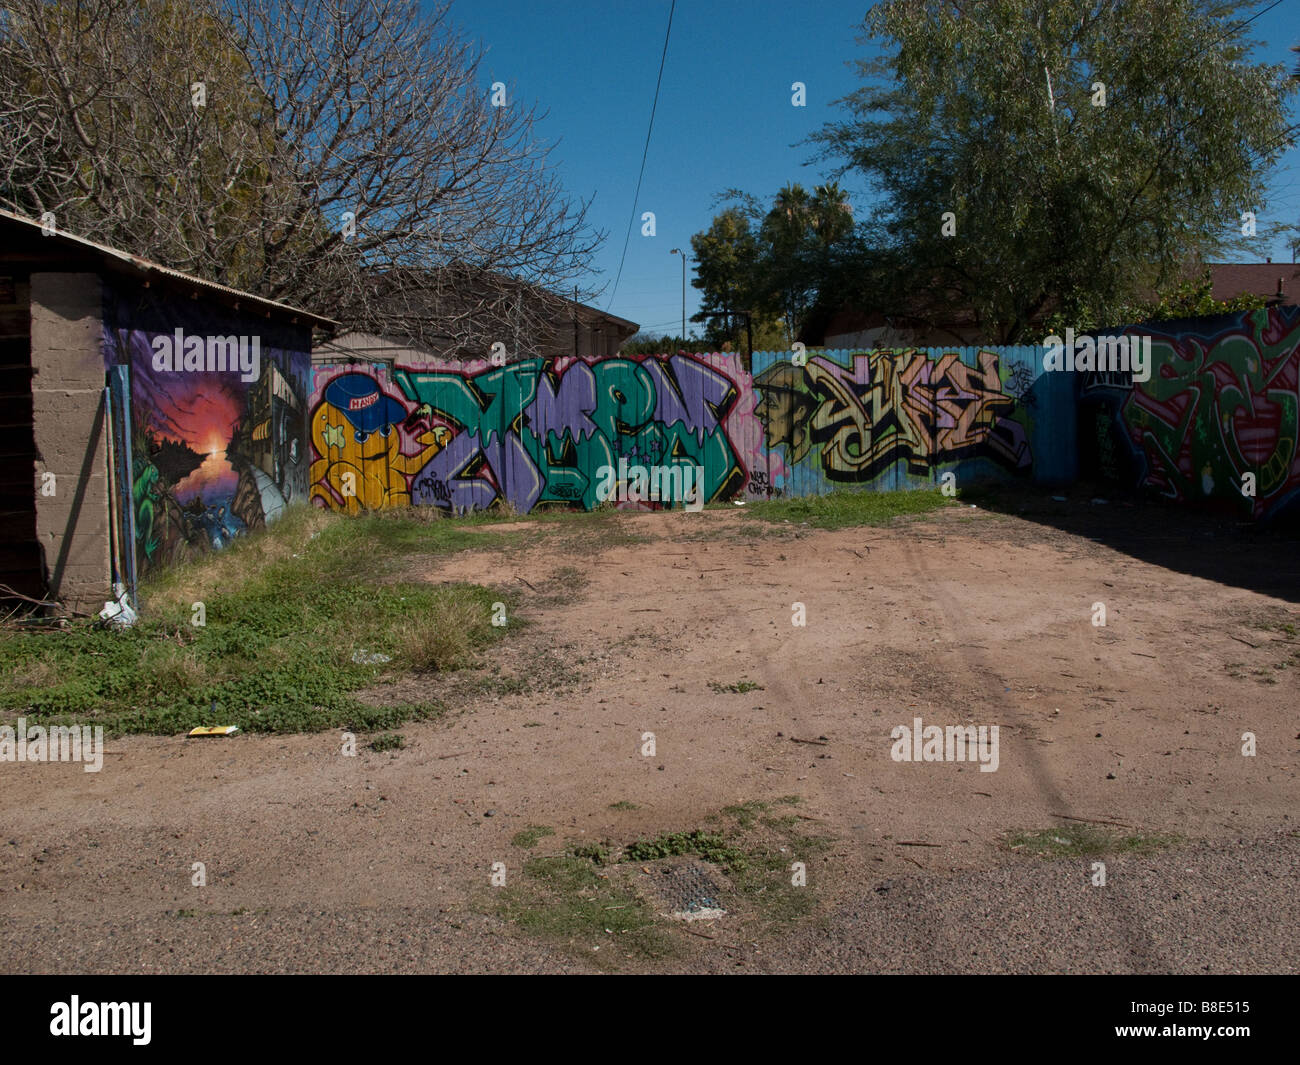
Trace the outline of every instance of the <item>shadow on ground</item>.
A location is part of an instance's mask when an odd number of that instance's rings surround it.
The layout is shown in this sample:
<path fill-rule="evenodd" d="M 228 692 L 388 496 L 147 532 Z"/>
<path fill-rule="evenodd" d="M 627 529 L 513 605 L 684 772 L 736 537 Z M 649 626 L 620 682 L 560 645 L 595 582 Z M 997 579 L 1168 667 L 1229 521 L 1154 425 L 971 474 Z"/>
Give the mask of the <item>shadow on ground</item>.
<path fill-rule="evenodd" d="M 1117 495 L 1113 486 L 1101 487 L 1080 482 L 1067 489 L 1051 490 L 1015 485 L 986 485 L 962 492 L 962 499 L 992 512 L 1005 514 L 1088 539 L 1155 566 L 1300 604 L 1300 522 L 1249 522 L 1238 517 L 1150 499 L 1137 494 Z"/>

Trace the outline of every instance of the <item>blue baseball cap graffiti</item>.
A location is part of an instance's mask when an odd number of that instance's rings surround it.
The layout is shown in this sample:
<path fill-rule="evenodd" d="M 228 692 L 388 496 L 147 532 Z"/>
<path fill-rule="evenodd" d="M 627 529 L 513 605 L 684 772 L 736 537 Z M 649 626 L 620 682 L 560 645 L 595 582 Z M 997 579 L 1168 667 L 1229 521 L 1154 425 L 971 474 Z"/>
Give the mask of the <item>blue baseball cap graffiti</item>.
<path fill-rule="evenodd" d="M 379 431 L 385 436 L 389 426 L 403 419 L 407 413 L 400 403 L 383 393 L 374 379 L 363 373 L 347 373 L 336 378 L 325 388 L 324 400 L 343 413 L 356 430 L 358 440 L 363 440 L 373 432 Z"/>

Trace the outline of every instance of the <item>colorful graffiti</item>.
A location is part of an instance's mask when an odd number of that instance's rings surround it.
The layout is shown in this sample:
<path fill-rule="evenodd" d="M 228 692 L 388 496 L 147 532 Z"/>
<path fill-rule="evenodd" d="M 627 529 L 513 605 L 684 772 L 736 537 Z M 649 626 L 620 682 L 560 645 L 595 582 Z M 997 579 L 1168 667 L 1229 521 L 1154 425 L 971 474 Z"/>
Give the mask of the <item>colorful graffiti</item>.
<path fill-rule="evenodd" d="M 1300 455 L 1297 451 L 1300 368 L 1300 307 L 1276 307 L 1210 320 L 1190 320 L 1177 328 L 1133 327 L 1125 332 L 1153 336 L 1153 367 L 1150 379 L 1123 387 L 1118 417 L 1133 457 L 1139 482 L 1167 499 L 1183 502 L 1217 500 L 1254 518 L 1271 517 L 1300 505 Z M 1248 475 L 1254 476 L 1254 496 L 1242 493 Z"/>
<path fill-rule="evenodd" d="M 177 330 L 235 340 L 242 324 L 219 313 L 192 307 L 174 308 L 161 302 L 126 301 L 107 296 L 102 343 L 106 365 L 129 366 L 131 401 L 132 502 L 135 520 L 137 564 L 141 573 L 224 546 L 233 539 L 274 521 L 290 503 L 306 498 L 307 471 L 303 453 L 305 400 L 310 373 L 309 334 L 266 332 L 259 336 L 255 375 L 233 365 L 228 369 L 186 369 L 183 361 L 157 358 L 160 344 Z"/>
<path fill-rule="evenodd" d="M 382 388 L 383 369 L 318 368 L 317 405 L 311 420 L 317 459 L 312 468 L 313 498 L 338 506 L 338 488 L 329 478 L 347 459 L 333 448 L 366 446 L 352 441 L 372 432 L 387 433 L 385 443 L 372 445 L 382 471 L 369 476 L 376 490 L 357 499 L 357 506 L 371 507 L 406 501 L 462 511 L 505 501 L 522 513 L 544 503 L 593 509 L 601 502 L 597 494 L 601 467 L 637 466 L 703 467 L 705 499 L 728 498 L 742 489 L 746 477 L 723 424 L 735 407 L 740 392 L 722 369 L 687 356 L 596 361 L 532 359 L 500 367 L 479 363 L 466 368 L 438 365 L 395 369 L 393 377 L 404 397 L 401 401 Z M 344 403 L 364 394 L 368 421 L 347 424 Z M 348 393 L 330 396 L 340 381 L 349 379 Z M 684 500 L 667 498 L 660 505 L 682 505 Z"/>
<path fill-rule="evenodd" d="M 324 387 L 311 416 L 311 441 L 317 455 L 310 468 L 311 500 L 319 500 L 328 507 L 349 512 L 411 504 L 410 480 L 441 450 L 452 434 L 446 427 L 431 424 L 431 409 L 425 404 L 408 413 L 400 400 L 387 393 L 371 374 L 352 370 L 333 376 Z M 404 450 L 403 431 L 415 449 Z"/>
<path fill-rule="evenodd" d="M 1025 424 L 1014 416 L 1028 405 L 1024 399 L 1032 379 L 1023 377 L 1026 366 L 1013 369 L 1020 397 L 1005 388 L 997 352 L 979 351 L 972 366 L 956 352 L 905 351 L 851 352 L 847 364 L 817 354 L 801 367 L 787 360 L 775 361 L 754 379 L 762 397 L 755 414 L 764 423 L 768 448 L 783 447 L 792 466 L 815 461 L 827 479 L 839 482 L 868 482 L 900 462 L 910 474 L 924 476 L 940 464 L 980 457 L 994 459 L 1013 471 L 1026 471 L 1033 461 Z"/>
<path fill-rule="evenodd" d="M 931 483 L 939 471 L 959 465 L 972 476 L 1033 473 L 1036 452 L 1030 438 L 1041 385 L 1036 349 L 822 353 L 797 366 L 787 353 L 756 353 L 762 371 L 750 375 L 735 355 L 529 360 L 497 366 L 485 361 L 388 367 L 383 364 L 316 367 L 311 417 L 311 497 L 322 505 L 350 510 L 413 503 L 460 511 L 506 503 L 522 513 L 546 505 L 591 509 L 598 506 L 602 467 L 702 467 L 706 500 L 726 500 L 744 493 L 762 498 L 809 494 L 850 482 L 884 488 Z M 679 506 L 685 501 L 670 497 L 658 505 Z"/>

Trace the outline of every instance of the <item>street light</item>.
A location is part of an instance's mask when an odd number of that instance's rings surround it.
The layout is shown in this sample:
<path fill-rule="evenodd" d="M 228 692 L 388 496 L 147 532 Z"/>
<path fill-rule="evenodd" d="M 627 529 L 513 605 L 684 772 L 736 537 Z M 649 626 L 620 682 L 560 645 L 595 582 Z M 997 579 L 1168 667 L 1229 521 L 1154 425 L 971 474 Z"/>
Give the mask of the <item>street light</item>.
<path fill-rule="evenodd" d="M 677 248 L 670 249 L 670 254 L 677 254 L 681 256 L 682 262 L 682 325 L 681 336 L 684 347 L 686 341 L 685 332 L 686 279 L 686 257 L 683 251 Z"/>

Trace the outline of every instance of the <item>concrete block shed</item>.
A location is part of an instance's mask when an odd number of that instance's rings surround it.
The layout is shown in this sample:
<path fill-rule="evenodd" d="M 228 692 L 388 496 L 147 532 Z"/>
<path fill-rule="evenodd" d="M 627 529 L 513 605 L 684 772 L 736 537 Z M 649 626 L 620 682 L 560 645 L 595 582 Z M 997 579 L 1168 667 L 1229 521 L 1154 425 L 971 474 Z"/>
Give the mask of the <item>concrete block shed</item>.
<path fill-rule="evenodd" d="M 299 309 L 198 279 L 0 209 L 0 599 L 7 606 L 36 600 L 80 614 L 99 610 L 118 580 L 128 586 L 154 568 L 213 550 L 279 516 L 286 506 L 307 500 L 309 462 L 306 415 L 311 386 L 311 343 L 336 332 L 335 322 Z"/>

